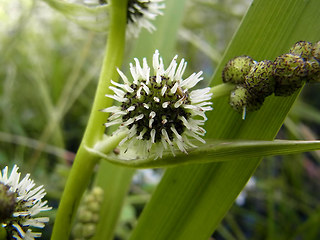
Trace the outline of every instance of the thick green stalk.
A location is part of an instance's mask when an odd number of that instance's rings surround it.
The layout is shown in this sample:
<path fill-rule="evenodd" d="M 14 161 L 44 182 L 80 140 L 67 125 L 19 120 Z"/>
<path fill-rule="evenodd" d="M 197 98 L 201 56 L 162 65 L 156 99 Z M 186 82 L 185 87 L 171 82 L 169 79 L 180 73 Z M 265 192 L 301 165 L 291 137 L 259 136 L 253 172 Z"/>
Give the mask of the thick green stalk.
<path fill-rule="evenodd" d="M 223 83 L 216 86 L 212 87 L 210 91 L 213 95 L 212 94 L 212 99 L 215 99 L 220 97 L 229 96 L 231 92 L 231 91 L 235 89 L 235 85 L 230 83 Z"/>
<path fill-rule="evenodd" d="M 95 165 L 99 159 L 86 151 L 85 146 L 93 147 L 96 142 L 102 138 L 105 129 L 103 124 L 106 120 L 106 114 L 98 111 L 109 106 L 112 104 L 112 100 L 105 97 L 105 94 L 110 93 L 109 87 L 111 79 L 116 79 L 117 75 L 116 68 L 121 66 L 123 57 L 125 41 L 126 14 L 127 12 L 127 0 L 114 0 L 110 2 L 110 25 L 105 55 L 94 101 L 87 127 L 65 187 L 58 210 L 52 236 L 53 240 L 60 240 L 69 239 L 72 223 L 81 198 L 89 182 Z M 110 147 L 115 147 L 119 141 L 119 137 L 110 143 Z"/>

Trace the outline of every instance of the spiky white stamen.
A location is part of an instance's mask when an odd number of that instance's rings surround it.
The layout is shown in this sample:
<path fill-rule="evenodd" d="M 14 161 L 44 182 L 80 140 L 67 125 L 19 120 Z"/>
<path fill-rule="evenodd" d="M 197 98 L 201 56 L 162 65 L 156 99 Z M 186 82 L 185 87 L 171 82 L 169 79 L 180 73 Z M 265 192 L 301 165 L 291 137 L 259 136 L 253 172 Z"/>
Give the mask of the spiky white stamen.
<path fill-rule="evenodd" d="M 153 111 L 151 112 L 150 112 L 149 116 L 150 118 L 154 118 L 156 115 L 157 114 Z"/>
<path fill-rule="evenodd" d="M 128 85 L 130 85 L 130 81 L 129 83 L 128 79 L 123 72 L 120 71 L 118 67 L 117 70 L 117 71 L 125 84 Z"/>
<path fill-rule="evenodd" d="M 140 86 L 137 92 L 137 97 L 135 98 L 140 99 L 141 97 L 141 92 L 143 87 L 141 86 Z"/>
<path fill-rule="evenodd" d="M 104 96 L 109 97 L 119 102 L 124 102 L 128 101 L 128 99 L 123 97 L 118 97 L 120 96 L 107 94 Z"/>
<path fill-rule="evenodd" d="M 150 93 L 150 89 L 143 83 L 142 82 L 142 86 L 147 95 L 151 94 Z"/>
<path fill-rule="evenodd" d="M 144 114 L 142 114 L 138 115 L 136 118 L 135 116 L 135 121 L 138 121 L 142 119 L 143 117 L 144 119 Z"/>
<path fill-rule="evenodd" d="M 172 131 L 176 136 L 178 140 L 182 141 L 182 137 L 177 131 L 173 125 L 172 127 L 169 128 L 172 130 Z"/>
<path fill-rule="evenodd" d="M 174 78 L 178 81 L 179 81 L 179 83 L 182 78 L 182 76 L 186 68 L 187 64 L 184 60 L 185 59 L 182 59 L 177 70 Z"/>
<path fill-rule="evenodd" d="M 111 106 L 113 107 L 109 107 L 105 109 L 101 110 L 101 112 L 106 112 L 110 113 L 114 112 L 121 111 L 121 108 L 117 106 Z"/>
<path fill-rule="evenodd" d="M 164 96 L 165 93 L 167 89 L 167 88 L 166 84 L 161 90 L 161 96 Z"/>
<path fill-rule="evenodd" d="M 150 119 L 149 122 L 149 128 L 152 128 L 152 125 L 154 121 L 154 119 Z"/>
<path fill-rule="evenodd" d="M 134 122 L 134 118 L 131 118 L 129 119 L 125 122 L 122 124 L 120 125 L 124 126 L 127 126 L 133 123 Z"/>
<path fill-rule="evenodd" d="M 159 72 L 156 74 L 156 83 L 159 85 L 161 82 L 161 76 Z"/>
<path fill-rule="evenodd" d="M 171 89 L 170 92 L 171 94 L 175 94 L 179 86 L 179 84 L 177 81 Z"/>
<path fill-rule="evenodd" d="M 138 137 L 137 138 L 137 139 L 142 140 L 144 135 L 147 131 L 147 130 L 145 127 L 140 133 Z"/>
<path fill-rule="evenodd" d="M 112 120 L 111 121 L 116 119 L 120 117 L 119 116 L 125 115 L 128 113 L 125 111 L 119 111 L 111 115 L 108 119 L 108 120 Z"/>
<path fill-rule="evenodd" d="M 111 83 L 116 86 L 119 87 L 128 92 L 131 92 L 131 94 L 134 90 L 127 84 L 120 84 L 111 80 Z"/>
<path fill-rule="evenodd" d="M 168 77 L 171 81 L 172 80 L 175 73 L 175 72 L 177 65 L 176 60 L 178 56 L 176 55 L 171 62 L 168 68 L 164 71 L 163 75 Z"/>
<path fill-rule="evenodd" d="M 105 123 L 104 125 L 107 127 L 109 127 L 115 125 L 123 123 L 122 122 L 122 120 L 120 119 L 116 119 L 118 120 L 114 120 L 110 122 Z"/>
<path fill-rule="evenodd" d="M 130 106 L 127 110 L 127 112 L 133 111 L 136 107 L 134 106 Z"/>
<path fill-rule="evenodd" d="M 154 143 L 155 143 L 155 138 L 156 130 L 154 129 L 152 129 L 150 133 L 151 138 L 151 142 Z"/>
<path fill-rule="evenodd" d="M 177 101 L 174 105 L 175 108 L 178 108 L 179 107 L 184 103 L 185 99 L 181 98 L 181 99 Z"/>
<path fill-rule="evenodd" d="M 170 103 L 171 102 L 164 102 L 162 105 L 163 108 L 167 108 Z"/>

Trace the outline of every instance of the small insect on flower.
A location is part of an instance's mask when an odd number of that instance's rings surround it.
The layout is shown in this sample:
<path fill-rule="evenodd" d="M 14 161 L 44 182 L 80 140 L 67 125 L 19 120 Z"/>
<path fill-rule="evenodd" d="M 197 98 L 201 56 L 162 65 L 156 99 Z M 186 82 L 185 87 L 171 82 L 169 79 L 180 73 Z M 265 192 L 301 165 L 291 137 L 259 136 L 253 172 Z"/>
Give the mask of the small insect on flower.
<path fill-rule="evenodd" d="M 33 217 L 43 211 L 49 210 L 52 208 L 47 206 L 47 201 L 42 201 L 42 199 L 46 194 L 42 185 L 35 188 L 35 184 L 33 180 L 29 179 L 30 174 L 27 174 L 20 182 L 20 173 L 18 173 L 18 168 L 15 164 L 9 176 L 8 175 L 8 167 L 5 167 L 0 174 L 0 221 L 7 233 L 7 239 L 32 240 L 37 237 L 41 237 L 41 233 L 37 232 L 32 232 L 32 228 L 44 228 L 45 223 L 49 221 L 49 217 Z"/>
<path fill-rule="evenodd" d="M 157 49 L 153 56 L 153 73 L 150 72 L 150 68 L 145 57 L 141 68 L 139 60 L 135 59 L 135 66 L 130 62 L 130 69 L 133 81 L 130 81 L 118 68 L 118 72 L 125 83 L 121 84 L 111 81 L 114 86 L 109 86 L 115 95 L 105 95 L 119 102 L 121 106 L 114 106 L 107 108 L 101 111 L 111 113 L 105 126 L 120 125 L 118 130 L 113 133 L 113 135 L 129 128 L 129 134 L 121 141 L 119 145 L 126 145 L 126 149 L 133 147 L 141 154 L 148 155 L 152 149 L 155 149 L 156 157 L 162 157 L 163 151 L 168 148 L 174 153 L 177 148 L 181 151 L 187 153 L 187 149 L 196 146 L 190 142 L 189 137 L 194 138 L 201 142 L 205 142 L 202 138 L 206 131 L 201 127 L 207 119 L 205 112 L 212 110 L 210 101 L 211 97 L 210 88 L 199 89 L 190 91 L 198 82 L 202 80 L 202 72 L 194 73 L 184 80 L 182 76 L 186 68 L 187 63 L 182 59 L 178 66 L 176 55 L 166 70 L 162 60 Z"/>

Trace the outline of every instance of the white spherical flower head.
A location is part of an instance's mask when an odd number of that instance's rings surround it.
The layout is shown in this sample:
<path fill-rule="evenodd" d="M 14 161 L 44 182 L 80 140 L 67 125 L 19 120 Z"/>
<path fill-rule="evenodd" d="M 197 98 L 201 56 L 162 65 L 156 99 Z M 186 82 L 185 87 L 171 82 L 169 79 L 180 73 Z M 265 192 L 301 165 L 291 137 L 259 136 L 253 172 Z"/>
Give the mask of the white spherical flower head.
<path fill-rule="evenodd" d="M 155 31 L 155 26 L 150 22 L 153 21 L 159 15 L 163 15 L 163 12 L 161 10 L 165 8 L 165 3 L 164 5 L 163 0 L 129 0 L 128 3 L 127 22 L 128 20 L 128 32 L 135 37 L 139 35 L 141 28 L 145 28 L 150 32 Z"/>
<path fill-rule="evenodd" d="M 49 221 L 49 217 L 33 217 L 40 212 L 49 210 L 52 208 L 47 206 L 47 201 L 42 201 L 42 199 L 46 193 L 42 186 L 35 187 L 35 184 L 33 180 L 29 179 L 30 174 L 27 174 L 20 182 L 20 173 L 18 173 L 18 168 L 15 164 L 9 176 L 8 173 L 8 167 L 5 167 L 0 174 L 0 216 L 0 221 L 2 225 L 6 230 L 9 239 L 22 239 L 31 240 L 42 235 L 38 232 L 32 232 L 32 228 L 44 228 L 45 223 Z"/>
<path fill-rule="evenodd" d="M 105 95 L 121 103 L 120 106 L 113 106 L 105 109 L 102 111 L 111 113 L 105 126 L 108 127 L 113 125 L 120 124 L 119 128 L 114 134 L 126 129 L 130 129 L 128 135 L 120 142 L 120 146 L 126 143 L 128 148 L 134 146 L 140 154 L 149 154 L 153 147 L 156 151 L 156 157 L 161 157 L 164 150 L 168 148 L 174 153 L 176 149 L 186 153 L 188 148 L 195 147 L 189 140 L 190 137 L 194 138 L 201 142 L 205 143 L 201 136 L 204 136 L 205 130 L 201 127 L 207 119 L 205 113 L 207 111 L 212 110 L 210 101 L 211 97 L 210 88 L 201 89 L 190 91 L 198 82 L 202 80 L 202 72 L 194 73 L 186 79 L 181 79 L 187 64 L 183 58 L 178 66 L 176 61 L 177 56 L 174 57 L 167 69 L 164 68 L 163 60 L 159 56 L 158 50 L 156 50 L 153 56 L 153 74 L 150 73 L 150 69 L 144 57 L 142 67 L 137 58 L 134 65 L 130 62 L 130 69 L 133 80 L 132 83 L 118 68 L 118 71 L 124 83 L 121 84 L 111 81 L 113 85 L 109 88 L 114 91 L 114 95 Z"/>
<path fill-rule="evenodd" d="M 164 0 L 128 0 L 127 13 L 127 33 L 131 36 L 138 37 L 139 34 L 142 28 L 146 28 L 149 32 L 153 32 L 156 28 L 151 22 L 156 19 L 157 15 L 163 15 L 162 11 L 165 7 Z M 84 3 L 89 6 L 96 7 L 100 5 L 108 4 L 109 1 L 105 0 L 83 0 Z"/>

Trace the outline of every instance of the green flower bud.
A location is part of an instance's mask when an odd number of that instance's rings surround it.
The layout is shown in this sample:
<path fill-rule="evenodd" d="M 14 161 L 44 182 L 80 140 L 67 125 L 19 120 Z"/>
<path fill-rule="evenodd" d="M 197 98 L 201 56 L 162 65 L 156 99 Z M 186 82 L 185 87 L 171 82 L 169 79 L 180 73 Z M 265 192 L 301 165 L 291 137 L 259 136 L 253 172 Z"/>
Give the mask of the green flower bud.
<path fill-rule="evenodd" d="M 311 56 L 312 48 L 312 44 L 309 42 L 304 41 L 300 41 L 296 43 L 295 44 L 291 49 L 290 47 L 290 53 L 301 57 L 307 59 Z"/>
<path fill-rule="evenodd" d="M 92 194 L 98 202 L 102 202 L 103 200 L 104 195 L 104 191 L 101 187 L 97 187 L 97 186 L 92 189 Z"/>
<path fill-rule="evenodd" d="M 100 212 L 96 213 L 95 212 L 92 216 L 92 221 L 93 223 L 97 223 L 99 220 L 100 215 L 99 214 Z"/>
<path fill-rule="evenodd" d="M 249 73 L 246 77 L 245 82 L 247 88 L 250 93 L 254 95 L 258 98 L 264 98 L 270 95 L 274 92 L 275 86 L 274 71 L 274 67 L 273 62 L 268 60 L 264 60 L 254 64 Z"/>
<path fill-rule="evenodd" d="M 244 83 L 245 79 L 245 77 L 249 72 L 254 63 L 253 59 L 251 57 L 247 56 L 240 56 L 232 59 L 226 64 L 222 72 L 222 78 L 223 82 L 227 83 L 228 82 L 237 84 Z"/>
<path fill-rule="evenodd" d="M 83 234 L 82 232 L 84 224 L 77 222 L 79 223 L 76 223 L 74 227 L 72 232 L 75 239 L 81 239 Z"/>
<path fill-rule="evenodd" d="M 96 231 L 96 225 L 94 224 L 86 223 L 88 224 L 84 224 L 83 229 L 83 236 L 85 239 L 89 239 L 90 237 L 94 236 L 94 235 Z"/>
<path fill-rule="evenodd" d="M 296 55 L 290 54 L 284 54 L 278 57 L 277 57 L 274 63 L 275 68 L 274 72 L 274 76 L 276 81 L 275 92 L 274 92 L 276 96 L 289 96 L 297 90 L 302 87 L 303 84 L 308 72 L 304 59 Z"/>
<path fill-rule="evenodd" d="M 90 222 L 92 221 L 92 217 L 93 213 L 89 210 L 83 209 L 81 210 L 79 210 L 78 220 L 81 222 Z"/>
<path fill-rule="evenodd" d="M 88 203 L 88 210 L 90 210 L 92 212 L 99 212 L 100 208 L 101 208 L 101 204 L 100 203 L 95 201 L 96 202 L 92 202 Z"/>
<path fill-rule="evenodd" d="M 231 92 L 230 99 L 229 103 L 233 109 L 240 113 L 242 113 L 245 111 L 251 112 L 260 109 L 264 101 L 264 98 L 258 98 L 254 95 L 250 93 L 248 89 L 242 86 L 238 86 L 235 90 Z"/>
<path fill-rule="evenodd" d="M 319 41 L 315 43 L 314 42 L 312 49 L 312 55 L 316 60 L 320 61 L 320 41 Z"/>
<path fill-rule="evenodd" d="M 307 64 L 308 74 L 306 78 L 306 81 L 310 83 L 315 83 L 320 82 L 320 62 L 313 58 L 311 59 L 310 59 L 306 62 Z"/>
<path fill-rule="evenodd" d="M 79 208 L 77 219 L 77 221 L 74 228 L 73 229 L 73 236 L 77 239 L 81 239 L 83 240 L 88 239 L 92 237 L 95 231 L 95 227 L 99 220 L 99 214 L 101 209 L 101 205 L 103 200 L 104 191 L 102 188 L 98 187 L 94 187 L 91 191 L 87 192 Z"/>

